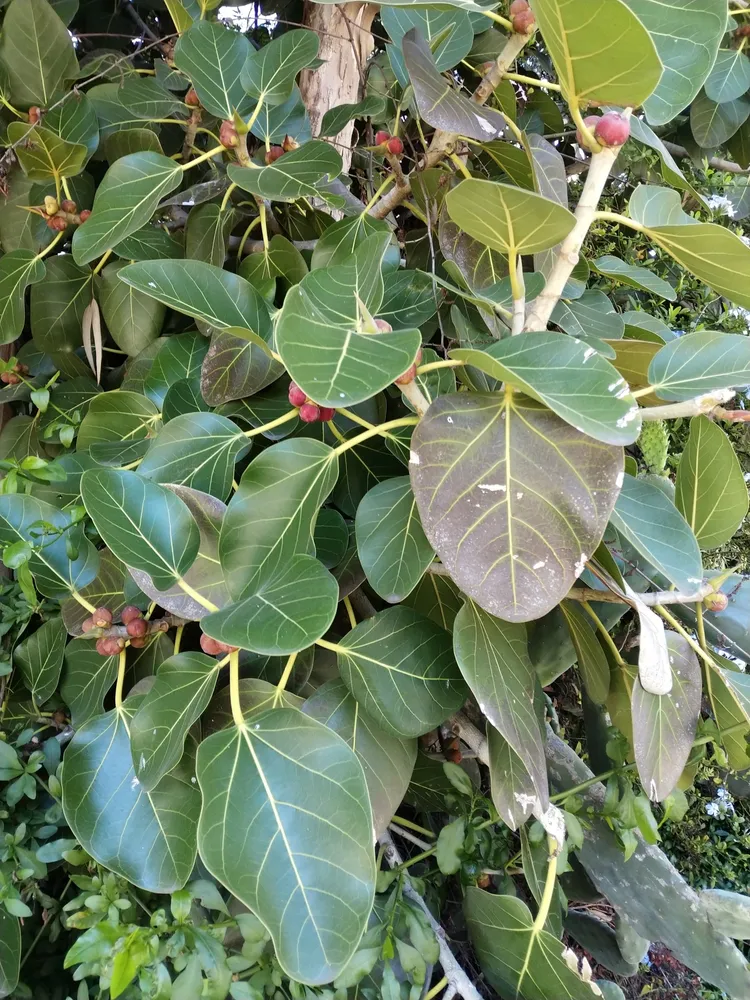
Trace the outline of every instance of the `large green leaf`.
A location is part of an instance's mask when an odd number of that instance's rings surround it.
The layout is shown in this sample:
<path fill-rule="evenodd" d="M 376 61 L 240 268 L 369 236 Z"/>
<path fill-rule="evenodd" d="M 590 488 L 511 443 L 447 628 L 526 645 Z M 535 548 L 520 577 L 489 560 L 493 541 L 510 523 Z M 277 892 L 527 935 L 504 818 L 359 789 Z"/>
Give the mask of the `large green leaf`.
<path fill-rule="evenodd" d="M 213 734 L 199 746 L 197 774 L 204 799 L 199 828 L 199 853 L 209 871 L 260 918 L 271 934 L 276 956 L 286 974 L 297 981 L 315 985 L 332 981 L 350 959 L 367 925 L 373 901 L 375 876 L 372 817 L 362 765 L 345 741 L 321 723 L 291 708 L 276 708 L 252 717 L 252 723 Z"/>
<path fill-rule="evenodd" d="M 66 543 L 66 533 L 70 528 L 71 522 L 70 515 L 48 503 L 24 494 L 7 494 L 0 497 L 0 545 L 4 546 L 20 541 L 26 541 L 37 547 L 28 563 L 38 587 L 45 596 L 61 599 L 84 587 L 95 578 L 98 567 L 98 553 L 88 538 L 78 537 L 77 555 L 71 560 Z M 50 533 L 45 535 L 41 521 L 49 526 Z"/>
<path fill-rule="evenodd" d="M 127 565 L 147 572 L 160 589 L 171 587 L 194 562 L 199 546 L 199 532 L 191 513 L 182 500 L 162 486 L 148 480 L 131 471 L 97 469 L 85 471 L 81 480 L 83 502 L 99 533 L 113 553 Z"/>
<path fill-rule="evenodd" d="M 415 589 L 407 597 L 405 603 L 433 621 L 447 631 L 451 632 L 456 616 L 463 605 L 463 598 L 454 583 L 447 577 L 426 573 Z"/>
<path fill-rule="evenodd" d="M 750 87 L 750 60 L 745 52 L 741 49 L 720 49 L 712 69 L 705 83 L 706 96 L 712 101 L 719 103 L 736 100 L 746 94 Z M 716 0 L 722 7 L 721 0 Z"/>
<path fill-rule="evenodd" d="M 724 544 L 732 538 L 748 512 L 748 487 L 732 443 L 723 430 L 705 416 L 699 415 L 691 419 L 689 437 L 681 457 L 676 479 L 675 504 L 691 527 L 702 550 L 712 549 Z"/>
<path fill-rule="evenodd" d="M 236 424 L 227 418 L 214 413 L 188 413 L 174 418 L 163 427 L 151 445 L 139 467 L 139 474 L 156 482 L 191 487 L 225 500 L 230 493 L 235 463 L 241 450 L 246 446 L 247 440 Z"/>
<path fill-rule="evenodd" d="M 59 616 L 47 621 L 35 632 L 15 648 L 13 658 L 36 705 L 41 706 L 56 690 L 62 669 L 67 633 L 64 623 Z"/>
<path fill-rule="evenodd" d="M 487 614 L 469 599 L 456 617 L 453 635 L 454 652 L 462 673 L 486 718 L 501 734 L 520 759 L 532 778 L 541 812 L 548 806 L 548 791 L 542 731 L 534 706 L 535 694 L 538 682 L 536 673 L 528 656 L 525 625 L 516 623 L 504 622 Z"/>
<path fill-rule="evenodd" d="M 159 337 L 166 311 L 162 303 L 132 287 L 120 280 L 120 273 L 126 264 L 121 261 L 108 264 L 100 274 L 97 285 L 97 297 L 105 324 L 115 343 L 130 356 L 135 356 Z"/>
<path fill-rule="evenodd" d="M 95 456 L 104 449 L 99 446 L 117 445 L 134 442 L 153 436 L 160 423 L 160 416 L 156 405 L 139 393 L 126 390 L 116 390 L 105 393 L 101 393 L 91 400 L 80 426 L 77 438 L 77 448 L 79 452 L 93 449 Z"/>
<path fill-rule="evenodd" d="M 741 98 L 716 104 L 703 93 L 691 105 L 690 120 L 693 137 L 700 147 L 712 149 L 723 144 L 736 133 L 750 115 L 750 101 Z"/>
<path fill-rule="evenodd" d="M 254 592 L 249 593 L 240 601 L 202 619 L 201 627 L 206 634 L 222 642 L 267 655 L 282 655 L 297 652 L 310 646 L 330 628 L 336 613 L 339 597 L 339 588 L 336 580 L 320 561 L 309 555 L 294 555 L 272 573 L 261 577 Z"/>
<path fill-rule="evenodd" d="M 514 832 L 532 815 L 533 807 L 539 801 L 533 780 L 520 758 L 507 741 L 493 726 L 489 726 L 487 733 L 487 747 L 491 797 L 501 819 Z"/>
<path fill-rule="evenodd" d="M 126 575 L 124 566 L 108 549 L 100 550 L 99 568 L 95 578 L 79 592 L 88 602 L 96 607 L 108 607 L 112 612 L 115 621 L 122 610 L 129 602 L 124 593 Z M 69 634 L 79 636 L 82 632 L 82 624 L 89 616 L 89 611 L 72 597 L 61 603 L 61 617 Z"/>
<path fill-rule="evenodd" d="M 121 280 L 177 311 L 193 317 L 218 330 L 230 328 L 240 337 L 244 330 L 265 342 L 270 339 L 271 326 L 267 307 L 256 289 L 243 278 L 219 267 L 197 260 L 164 260 L 134 263 L 120 273 Z"/>
<path fill-rule="evenodd" d="M 355 752 L 363 767 L 373 814 L 375 833 L 379 836 L 387 827 L 405 795 L 411 779 L 417 754 L 417 740 L 399 738 L 387 733 L 363 712 L 342 681 L 337 678 L 326 682 L 304 703 L 303 712 L 323 723 L 341 736 Z"/>
<path fill-rule="evenodd" d="M 472 178 L 463 181 L 446 195 L 445 204 L 451 218 L 462 230 L 485 246 L 503 253 L 534 253 L 555 246 L 565 238 L 573 227 L 575 219 L 571 212 L 560 204 L 533 192 L 497 182 Z"/>
<path fill-rule="evenodd" d="M 654 92 L 643 103 L 649 123 L 658 126 L 670 121 L 689 105 L 712 70 L 720 42 L 726 29 L 727 10 L 723 0 L 670 0 L 669 4 L 657 0 L 623 0 L 650 33 L 665 70 Z"/>
<path fill-rule="evenodd" d="M 222 267 L 226 258 L 229 237 L 236 220 L 235 214 L 232 210 L 215 203 L 207 203 L 198 205 L 191 209 L 185 227 L 185 256 L 192 259 L 197 259 L 218 267 Z"/>
<path fill-rule="evenodd" d="M 676 786 L 690 755 L 701 710 L 702 686 L 701 670 L 696 656 L 685 639 L 675 632 L 668 632 L 667 637 L 673 681 L 672 691 L 664 695 L 655 695 L 645 691 L 639 680 L 635 677 L 632 698 L 633 745 L 640 781 L 652 801 L 663 801 Z"/>
<path fill-rule="evenodd" d="M 20 122 L 13 122 L 8 127 L 8 140 L 16 146 L 16 155 L 25 174 L 34 181 L 44 181 L 72 177 L 81 172 L 88 151 L 85 145 L 69 142 L 61 138 L 54 132 L 38 125 L 30 126 Z"/>
<path fill-rule="evenodd" d="M 66 751 L 61 777 L 64 815 L 71 830 L 83 848 L 100 864 L 148 892 L 165 893 L 182 888 L 190 877 L 196 857 L 196 831 L 201 799 L 200 791 L 192 780 L 192 762 L 188 757 L 149 792 L 139 781 L 133 767 L 130 745 L 129 720 L 137 706 L 135 701 L 92 719 L 77 731 Z"/>
<path fill-rule="evenodd" d="M 546 45 L 552 58 L 565 98 L 584 105 L 593 102 L 636 107 L 642 105 L 654 91 L 661 78 L 663 68 L 653 41 L 641 22 L 621 0 L 601 0 L 593 7 L 588 0 L 533 0 L 533 8 Z"/>
<path fill-rule="evenodd" d="M 177 112 L 185 109 L 181 101 L 168 91 L 153 77 L 144 76 L 127 79 L 120 88 L 118 97 L 123 106 L 137 117 L 145 120 L 170 118 Z"/>
<path fill-rule="evenodd" d="M 449 634 L 428 619 L 402 605 L 381 612 L 357 625 L 336 645 L 340 676 L 363 710 L 389 734 L 401 737 L 412 737 L 424 734 L 443 722 L 458 709 L 466 696 L 466 689 L 455 661 Z"/>
<path fill-rule="evenodd" d="M 242 70 L 252 50 L 249 41 L 243 34 L 220 23 L 201 20 L 196 22 L 179 37 L 174 52 L 174 65 L 189 77 L 202 105 L 211 114 L 221 119 L 232 119 L 235 109 L 241 113 L 248 108 L 249 101 L 241 81 Z"/>
<path fill-rule="evenodd" d="M 540 404 L 517 393 L 461 393 L 437 398 L 413 433 L 409 469 L 425 533 L 459 588 L 489 613 L 509 621 L 527 621 L 543 616 L 563 599 L 601 539 L 620 486 L 623 467 L 622 449 L 597 442 L 569 426 Z"/>
<path fill-rule="evenodd" d="M 5 254 L 0 260 L 0 344 L 12 343 L 22 332 L 25 322 L 25 291 L 28 286 L 39 282 L 44 278 L 46 271 L 45 263 L 32 250 L 18 249 Z"/>
<path fill-rule="evenodd" d="M 494 895 L 470 886 L 466 891 L 464 910 L 470 937 L 485 976 L 500 995 L 525 1000 L 547 1000 L 551 997 L 564 997 L 568 1000 L 591 1000 L 595 995 L 592 985 L 583 981 L 564 958 L 562 942 L 548 931 L 537 927 L 527 905 L 516 896 Z"/>
<path fill-rule="evenodd" d="M 408 475 L 387 480 L 373 487 L 359 504 L 356 514 L 356 530 L 358 554 L 370 584 L 378 594 L 390 603 L 396 603 L 402 600 L 414 589 L 434 557 L 434 553 L 422 529 Z"/>
<path fill-rule="evenodd" d="M 460 349 L 452 351 L 451 355 L 485 372 L 499 381 L 506 382 L 545 404 L 556 414 L 579 431 L 605 443 L 624 445 L 636 441 L 640 431 L 640 413 L 627 384 L 614 367 L 591 347 L 574 338 L 562 334 L 541 332 L 508 339 L 492 344 L 483 351 Z"/>
<path fill-rule="evenodd" d="M 0 59 L 7 74 L 10 100 L 17 106 L 27 108 L 31 105 L 49 108 L 59 96 L 64 83 L 75 79 L 78 72 L 78 64 L 71 36 L 62 20 L 46 0 L 14 0 L 7 7 L 0 43 Z"/>
<path fill-rule="evenodd" d="M 133 767 L 138 780 L 147 791 L 151 791 L 180 761 L 189 729 L 199 719 L 210 700 L 217 681 L 219 660 L 199 652 L 183 652 L 167 658 L 159 668 L 153 685 L 142 699 L 129 725 Z"/>
<path fill-rule="evenodd" d="M 170 485 L 167 487 L 184 502 L 198 527 L 199 535 L 199 549 L 196 558 L 184 575 L 185 583 L 202 597 L 218 607 L 223 607 L 231 601 L 224 580 L 224 575 L 218 559 L 219 535 L 226 507 L 224 503 L 212 496 L 184 486 Z M 131 567 L 130 574 L 144 594 L 171 613 L 187 619 L 200 620 L 206 613 L 205 606 L 185 592 L 178 582 L 166 590 L 156 587 L 148 573 Z"/>
<path fill-rule="evenodd" d="M 141 228 L 148 222 L 162 197 L 177 187 L 182 177 L 182 168 L 172 160 L 156 152 L 138 152 L 120 158 L 110 167 L 97 189 L 91 216 L 75 232 L 72 242 L 72 253 L 77 264 L 86 264 Z"/>
<path fill-rule="evenodd" d="M 714 390 L 740 387 L 750 383 L 750 340 L 747 336 L 710 331 L 703 331 L 684 336 L 670 342 L 659 350 L 649 365 L 648 378 L 657 396 L 666 400 L 686 400 Z"/>
<path fill-rule="evenodd" d="M 236 600 L 255 592 L 259 583 L 282 569 L 291 557 L 298 554 L 313 554 L 313 532 L 318 511 L 335 484 L 338 473 L 338 464 L 332 448 L 317 440 L 300 438 L 281 442 L 266 449 L 248 466 L 230 503 L 222 525 L 220 540 L 220 558 L 230 592 Z"/>
<path fill-rule="evenodd" d="M 249 335 L 247 330 L 240 330 L 241 336 L 236 336 L 227 330 L 221 330 L 214 333 L 202 366 L 200 385 L 201 394 L 206 404 L 216 406 L 253 395 L 272 383 L 283 373 L 283 365 L 269 356 L 267 344 L 244 338 Z"/>
<path fill-rule="evenodd" d="M 64 659 L 65 663 L 60 690 L 61 697 L 70 710 L 72 723 L 77 730 L 93 717 L 98 716 L 103 712 L 103 701 L 116 679 L 118 668 L 118 656 L 102 656 L 95 648 L 95 640 L 83 638 L 74 640 L 66 646 Z"/>
<path fill-rule="evenodd" d="M 681 591 L 691 593 L 702 584 L 702 563 L 697 541 L 690 526 L 674 504 L 660 488 L 644 480 L 626 474 L 610 522 L 630 544 Z"/>
<path fill-rule="evenodd" d="M 319 40 L 316 32 L 301 28 L 286 31 L 260 48 L 251 51 L 242 69 L 241 82 L 244 89 L 251 97 L 261 100 L 267 105 L 274 106 L 283 104 L 292 94 L 297 73 L 314 62 L 318 54 Z"/>
<path fill-rule="evenodd" d="M 197 388 L 200 378 L 201 366 L 209 346 L 205 337 L 196 332 L 189 332 L 170 336 L 162 345 L 157 355 L 154 359 L 143 383 L 143 393 L 159 407 L 164 405 L 168 391 L 175 383 L 187 380 Z"/>
<path fill-rule="evenodd" d="M 93 297 L 93 282 L 91 269 L 79 267 L 68 254 L 60 254 L 46 261 L 46 273 L 42 272 L 44 279 L 33 285 L 30 297 L 30 319 L 32 336 L 36 346 L 45 353 L 58 352 L 71 353 L 81 346 L 83 313 Z"/>
<path fill-rule="evenodd" d="M 482 142 L 496 137 L 504 132 L 506 125 L 504 117 L 496 111 L 487 108 L 472 101 L 448 84 L 437 68 L 430 45 L 416 28 L 411 28 L 403 37 L 401 44 L 405 64 L 413 90 L 419 115 L 430 125 L 436 128 Z"/>
<path fill-rule="evenodd" d="M 226 172 L 234 184 L 254 195 L 273 201 L 294 201 L 303 197 L 320 197 L 320 188 L 329 180 L 335 179 L 341 171 L 342 163 L 340 155 L 329 143 L 319 140 L 312 140 L 287 153 L 277 161 L 259 169 L 230 164 Z"/>
<path fill-rule="evenodd" d="M 579 670 L 588 696 L 596 705 L 603 705 L 609 692 L 610 682 L 610 673 L 608 661 L 592 627 L 591 621 L 582 609 L 573 601 L 565 601 L 561 606 L 575 651 Z"/>
<path fill-rule="evenodd" d="M 21 954 L 21 931 L 19 919 L 9 914 L 3 905 L 0 909 L 0 996 L 6 997 L 12 994 L 16 988 L 19 978 Z"/>

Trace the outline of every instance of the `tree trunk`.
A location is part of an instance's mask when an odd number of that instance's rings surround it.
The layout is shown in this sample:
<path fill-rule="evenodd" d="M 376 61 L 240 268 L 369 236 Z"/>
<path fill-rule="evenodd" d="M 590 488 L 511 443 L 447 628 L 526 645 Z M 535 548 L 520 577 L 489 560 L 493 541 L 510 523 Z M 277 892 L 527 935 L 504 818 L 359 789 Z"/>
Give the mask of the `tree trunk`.
<path fill-rule="evenodd" d="M 313 135 L 318 135 L 323 114 L 331 108 L 346 103 L 357 103 L 363 96 L 366 64 L 374 48 L 374 41 L 370 29 L 378 7 L 371 3 L 351 2 L 335 5 L 305 0 L 304 23 L 308 28 L 317 32 L 320 38 L 319 58 L 325 61 L 318 69 L 302 71 L 300 82 L 300 89 L 311 120 Z M 351 151 L 354 125 L 350 123 L 332 139 L 343 160 L 343 173 L 348 172 L 351 164 Z"/>

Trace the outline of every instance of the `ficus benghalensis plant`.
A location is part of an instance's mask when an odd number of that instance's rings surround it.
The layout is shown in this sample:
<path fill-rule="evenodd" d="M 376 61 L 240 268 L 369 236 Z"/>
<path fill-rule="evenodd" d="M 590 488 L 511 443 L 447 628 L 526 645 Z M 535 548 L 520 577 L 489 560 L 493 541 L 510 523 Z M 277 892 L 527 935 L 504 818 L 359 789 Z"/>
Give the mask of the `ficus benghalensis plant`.
<path fill-rule="evenodd" d="M 679 821 L 702 758 L 741 772 L 750 765 L 750 638 L 746 579 L 720 555 L 748 514 L 748 489 L 729 431 L 744 420 L 750 341 L 739 320 L 750 307 L 750 246 L 742 233 L 750 152 L 750 10 L 740 0 L 515 0 L 511 3 L 256 4 L 232 15 L 212 0 L 78 4 L 77 0 L 11 0 L 3 5 L 0 50 L 3 200 L 0 204 L 0 403 L 0 546 L 4 565 L 1 770 L 6 828 L 0 875 L 0 996 L 65 997 L 64 969 L 74 969 L 80 998 L 366 997 L 555 1000 L 624 996 L 612 976 L 631 976 L 652 940 L 735 999 L 750 996 L 750 968 L 735 941 L 749 938 L 747 897 L 693 891 L 658 847 L 660 824 Z M 52 980 L 32 955 L 49 922 L 64 942 Z M 576 692 L 577 715 L 559 718 L 558 684 Z M 580 907 L 605 898 L 613 926 Z"/>

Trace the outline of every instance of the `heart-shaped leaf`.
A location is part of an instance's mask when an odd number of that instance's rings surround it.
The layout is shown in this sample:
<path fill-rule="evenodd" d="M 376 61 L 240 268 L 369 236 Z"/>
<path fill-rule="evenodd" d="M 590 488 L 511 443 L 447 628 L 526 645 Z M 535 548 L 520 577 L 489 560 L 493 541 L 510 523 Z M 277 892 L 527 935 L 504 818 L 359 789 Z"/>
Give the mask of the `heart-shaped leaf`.
<path fill-rule="evenodd" d="M 323 723 L 341 736 L 355 752 L 363 767 L 373 814 L 376 836 L 385 830 L 403 799 L 409 785 L 417 754 L 417 742 L 392 736 L 384 731 L 363 712 L 342 681 L 337 678 L 326 682 L 304 703 L 303 712 Z"/>
<path fill-rule="evenodd" d="M 455 712 L 466 697 L 466 689 L 455 661 L 449 634 L 424 617 L 403 605 L 385 610 L 360 623 L 335 645 L 341 677 L 363 710 L 389 734 L 401 737 L 414 737 L 428 732 Z"/>
<path fill-rule="evenodd" d="M 472 178 L 463 181 L 446 195 L 445 203 L 449 216 L 462 230 L 485 246 L 503 253 L 534 253 L 555 246 L 567 236 L 575 223 L 575 218 L 567 208 L 536 193 L 496 182 Z"/>
<path fill-rule="evenodd" d="M 312 140 L 287 153 L 273 163 L 259 169 L 230 164 L 226 171 L 232 182 L 251 194 L 275 201 L 294 201 L 300 198 L 320 196 L 320 188 L 326 181 L 335 179 L 341 171 L 342 164 L 340 154 L 328 143 L 318 140 Z"/>
<path fill-rule="evenodd" d="M 477 367 L 499 381 L 506 382 L 545 404 L 557 415 L 583 433 L 609 444 L 629 444 L 636 440 L 640 431 L 640 413 L 627 384 L 614 367 L 591 347 L 574 338 L 554 333 L 530 333 L 492 344 L 483 351 L 459 349 L 451 352 L 451 356 Z"/>
<path fill-rule="evenodd" d="M 138 780 L 146 791 L 151 791 L 178 763 L 183 755 L 184 745 L 189 729 L 200 717 L 211 699 L 218 675 L 218 660 L 199 652 L 183 652 L 170 657 L 163 662 L 159 668 L 152 686 L 142 699 L 129 725 L 133 767 Z"/>
<path fill-rule="evenodd" d="M 156 152 L 138 152 L 123 157 L 114 162 L 97 188 L 91 216 L 75 232 L 72 242 L 72 250 L 75 261 L 81 265 L 88 263 L 145 225 L 151 217 L 162 197 L 179 186 L 183 169 L 171 159 Z"/>
<path fill-rule="evenodd" d="M 241 114 L 252 105 L 241 82 L 242 70 L 252 50 L 248 39 L 241 33 L 219 22 L 197 20 L 178 39 L 174 52 L 174 65 L 188 76 L 199 97 L 201 105 L 211 114 L 221 119 L 232 119 L 235 109 Z"/>
<path fill-rule="evenodd" d="M 252 717 L 252 723 L 213 734 L 199 746 L 197 773 L 204 799 L 199 828 L 199 853 L 209 871 L 260 918 L 271 934 L 277 959 L 287 976 L 313 986 L 333 980 L 349 961 L 367 924 L 373 902 L 375 874 L 372 846 L 372 818 L 362 766 L 348 745 L 326 726 L 294 709 L 276 708 Z M 308 761 L 325 761 L 324 766 L 311 768 Z"/>
<path fill-rule="evenodd" d="M 634 684 L 632 698 L 633 745 L 640 780 L 651 801 L 663 801 L 676 786 L 690 755 L 701 710 L 702 686 L 701 670 L 696 656 L 685 639 L 676 633 L 668 632 L 667 637 L 673 680 L 672 692 L 660 696 L 647 693 L 636 677 Z"/>
<path fill-rule="evenodd" d="M 194 562 L 199 546 L 199 532 L 191 513 L 182 500 L 165 488 L 130 471 L 105 469 L 86 471 L 80 480 L 83 502 L 99 533 L 113 553 L 126 564 L 149 574 L 158 588 L 166 589 L 173 585 Z"/>
<path fill-rule="evenodd" d="M 65 626 L 61 618 L 57 617 L 47 621 L 35 632 L 16 647 L 13 654 L 14 662 L 18 667 L 35 704 L 40 707 L 56 690 L 62 668 L 67 634 Z"/>
<path fill-rule="evenodd" d="M 411 445 L 410 473 L 425 533 L 459 588 L 492 615 L 510 621 L 526 621 L 543 616 L 563 599 L 600 541 L 619 490 L 623 466 L 622 450 L 582 435 L 539 403 L 517 393 L 464 393 L 438 397 L 413 433 Z"/>
<path fill-rule="evenodd" d="M 656 486 L 644 480 L 626 474 L 610 522 L 651 564 L 668 578 L 679 590 L 690 593 L 696 590 L 702 583 L 702 563 L 697 541 L 689 525 L 671 500 Z"/>
<path fill-rule="evenodd" d="M 705 416 L 699 415 L 691 419 L 689 437 L 681 457 L 676 479 L 675 504 L 693 531 L 701 549 L 710 550 L 726 543 L 732 538 L 748 512 L 748 487 L 733 445 L 723 430 Z"/>
<path fill-rule="evenodd" d="M 78 729 L 65 754 L 61 780 L 65 818 L 78 842 L 97 862 L 146 891 L 156 893 L 173 892 L 185 885 L 192 871 L 196 855 L 196 831 L 201 799 L 200 791 L 192 781 L 192 761 L 185 760 L 150 791 L 141 785 L 134 771 L 130 748 L 129 721 L 137 706 L 135 699 L 119 708 L 95 717 Z"/>
<path fill-rule="evenodd" d="M 535 695 L 538 682 L 536 673 L 528 657 L 526 631 L 524 625 L 502 621 L 487 614 L 469 599 L 456 617 L 453 635 L 453 649 L 463 676 L 488 720 L 501 734 L 521 760 L 531 777 L 535 788 L 539 809 L 542 813 L 548 806 L 548 788 L 542 729 L 534 708 Z"/>
<path fill-rule="evenodd" d="M 335 616 L 339 598 L 338 583 L 321 562 L 309 555 L 295 555 L 271 574 L 262 576 L 258 588 L 240 601 L 202 619 L 201 627 L 206 634 L 222 642 L 267 655 L 282 655 L 297 652 L 311 645 L 329 629 Z"/>
<path fill-rule="evenodd" d="M 251 51 L 242 69 L 241 82 L 247 94 L 271 106 L 281 105 L 292 95 L 295 78 L 298 72 L 312 64 L 318 55 L 319 39 L 315 32 L 302 28 L 287 31 L 260 48 Z"/>
<path fill-rule="evenodd" d="M 744 336 L 711 331 L 703 331 L 685 336 L 670 342 L 660 349 L 649 365 L 648 377 L 656 395 L 665 400 L 686 400 L 717 389 L 736 388 L 750 383 L 750 340 Z"/>
<path fill-rule="evenodd" d="M 359 504 L 356 514 L 357 547 L 361 564 L 373 589 L 389 603 L 396 603 L 404 599 L 416 586 L 434 557 L 434 552 L 424 534 L 416 507 L 416 502 L 408 477 L 404 476 L 387 480 L 373 487 Z"/>

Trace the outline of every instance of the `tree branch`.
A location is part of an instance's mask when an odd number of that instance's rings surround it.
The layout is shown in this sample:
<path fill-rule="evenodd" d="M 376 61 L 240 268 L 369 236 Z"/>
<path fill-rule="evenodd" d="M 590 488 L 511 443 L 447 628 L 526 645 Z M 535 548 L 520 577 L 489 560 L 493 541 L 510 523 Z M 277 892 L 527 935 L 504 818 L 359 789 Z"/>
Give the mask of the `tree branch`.
<path fill-rule="evenodd" d="M 737 420 L 733 415 L 736 411 L 724 411 L 721 404 L 728 402 L 736 393 L 732 390 L 719 390 L 713 393 L 703 395 L 690 400 L 657 406 L 642 408 L 640 412 L 642 420 L 651 421 L 696 416 L 702 414 L 715 416 L 720 419 Z"/>
<path fill-rule="evenodd" d="M 425 915 L 436 936 L 440 952 L 440 964 L 448 983 L 446 994 L 452 997 L 456 992 L 466 1000 L 482 1000 L 481 995 L 457 960 L 448 944 L 446 933 L 440 924 L 435 919 L 424 900 L 414 888 L 407 871 L 403 869 L 402 874 L 404 896 L 419 907 Z M 384 847 L 385 858 L 390 868 L 394 868 L 402 864 L 403 860 L 390 835 L 387 831 L 380 838 L 380 843 Z"/>

